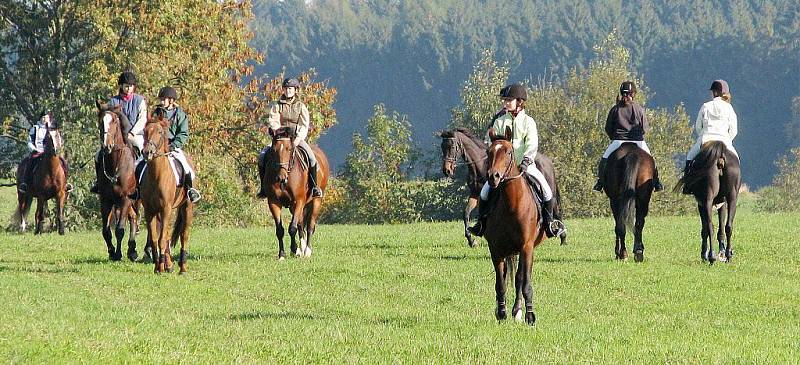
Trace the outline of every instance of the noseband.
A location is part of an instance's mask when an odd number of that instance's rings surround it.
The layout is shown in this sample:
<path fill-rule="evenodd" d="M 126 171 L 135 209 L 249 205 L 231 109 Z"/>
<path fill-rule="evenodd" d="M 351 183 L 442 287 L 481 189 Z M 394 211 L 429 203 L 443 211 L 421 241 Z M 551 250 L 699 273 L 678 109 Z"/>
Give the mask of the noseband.
<path fill-rule="evenodd" d="M 159 123 L 158 128 L 160 134 L 159 143 L 156 145 L 153 141 L 149 139 L 146 146 L 152 146 L 153 150 L 157 152 L 153 157 L 153 158 L 165 156 L 169 153 L 159 152 L 165 144 L 167 140 L 166 133 L 164 133 L 164 129 Z"/>
<path fill-rule="evenodd" d="M 280 169 L 286 170 L 287 174 L 291 172 L 294 164 L 294 158 L 295 150 L 296 146 L 292 143 L 292 139 L 287 137 L 281 137 L 274 140 L 277 141 L 290 141 L 291 146 L 289 161 L 283 162 L 278 161 L 277 164 Z"/>
<path fill-rule="evenodd" d="M 500 185 L 511 180 L 517 179 L 522 176 L 526 172 L 522 171 L 518 175 L 510 177 L 508 175 L 511 169 L 512 165 L 515 161 L 513 154 L 513 148 L 507 151 L 506 153 L 508 156 L 508 163 L 501 176 L 500 181 L 497 185 Z"/>

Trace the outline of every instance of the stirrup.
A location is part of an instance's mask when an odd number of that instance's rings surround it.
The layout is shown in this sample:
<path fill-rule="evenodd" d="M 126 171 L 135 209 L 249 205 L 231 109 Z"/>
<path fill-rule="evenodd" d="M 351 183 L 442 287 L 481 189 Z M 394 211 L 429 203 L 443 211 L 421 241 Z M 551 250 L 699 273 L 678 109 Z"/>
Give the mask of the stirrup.
<path fill-rule="evenodd" d="M 99 194 L 99 188 L 97 182 L 96 180 L 90 188 L 90 193 L 97 194 Z"/>
<path fill-rule="evenodd" d="M 472 226 L 468 228 L 468 231 L 473 235 L 478 237 L 482 237 L 485 231 L 485 224 L 480 220 L 478 220 L 475 225 Z"/>
<path fill-rule="evenodd" d="M 593 188 L 594 191 L 601 192 L 603 189 L 603 183 L 598 178 L 598 180 Z"/>
<path fill-rule="evenodd" d="M 74 188 L 74 186 L 70 183 L 66 183 L 66 184 L 65 188 L 66 192 L 72 192 Z"/>
<path fill-rule="evenodd" d="M 22 194 L 26 194 L 27 190 L 27 184 L 25 183 L 20 183 L 17 188 L 17 191 Z"/>
<path fill-rule="evenodd" d="M 197 203 L 202 198 L 201 195 L 198 190 L 194 188 L 190 188 L 187 192 L 187 196 L 192 203 Z"/>
<path fill-rule="evenodd" d="M 566 233 L 566 228 L 564 224 L 560 220 L 556 219 L 553 219 L 549 224 L 548 230 L 552 233 L 552 237 L 556 237 L 562 235 L 565 231 Z"/>
<path fill-rule="evenodd" d="M 660 181 L 656 181 L 654 184 L 654 190 L 655 192 L 659 192 L 664 190 L 664 187 Z"/>
<path fill-rule="evenodd" d="M 314 197 L 321 197 L 323 196 L 323 192 L 320 188 L 315 186 L 311 191 L 311 196 Z"/>

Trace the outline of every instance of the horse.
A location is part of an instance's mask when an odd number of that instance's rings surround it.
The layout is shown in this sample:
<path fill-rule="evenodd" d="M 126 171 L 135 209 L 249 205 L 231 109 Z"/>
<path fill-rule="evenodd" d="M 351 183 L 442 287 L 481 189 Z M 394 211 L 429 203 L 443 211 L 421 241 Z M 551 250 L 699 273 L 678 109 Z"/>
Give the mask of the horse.
<path fill-rule="evenodd" d="M 174 269 L 171 254 L 171 245 L 175 245 L 179 237 L 181 244 L 179 259 L 180 274 L 187 274 L 187 252 L 189 241 L 189 228 L 193 220 L 193 204 L 188 198 L 186 188 L 182 186 L 178 187 L 178 182 L 173 173 L 169 157 L 169 141 L 168 130 L 170 121 L 165 117 L 165 111 L 157 107 L 146 123 L 144 130 L 145 145 L 142 151 L 146 161 L 146 166 L 140 184 L 140 195 L 148 230 L 147 242 L 153 251 L 154 273 L 170 272 Z M 174 226 L 170 227 L 174 209 L 177 213 Z"/>
<path fill-rule="evenodd" d="M 117 261 L 122 259 L 121 245 L 125 232 L 124 222 L 128 221 L 129 229 L 127 257 L 132 261 L 137 260 L 136 244 L 135 237 L 138 232 L 138 203 L 129 197 L 136 191 L 136 186 L 134 154 L 130 145 L 126 143 L 123 130 L 124 116 L 120 111 L 120 106 L 111 107 L 96 100 L 98 112 L 98 128 L 101 135 L 102 146 L 99 155 L 99 162 L 96 167 L 98 191 L 101 209 L 102 234 L 106 244 L 110 260 Z M 111 228 L 112 223 L 115 227 L 114 231 L 117 241 L 116 250 L 113 244 Z"/>
<path fill-rule="evenodd" d="M 62 142 L 60 133 L 57 129 L 51 130 L 48 125 L 44 142 L 44 151 L 36 157 L 26 158 L 19 164 L 16 175 L 18 184 L 24 183 L 27 169 L 33 168 L 29 185 L 24 194 L 17 188 L 18 204 L 14 217 L 19 223 L 21 232 L 25 232 L 27 224 L 26 220 L 33 198 L 37 198 L 37 206 L 35 216 L 35 234 L 41 234 L 48 200 L 56 199 L 56 218 L 59 235 L 65 235 L 65 227 L 64 208 L 69 192 L 67 188 L 67 173 L 65 163 L 58 155 L 56 151 L 61 148 Z M 32 166 L 35 158 L 39 159 L 36 167 Z"/>
<path fill-rule="evenodd" d="M 284 232 L 281 216 L 282 207 L 288 207 L 292 215 L 292 219 L 288 229 L 291 240 L 290 252 L 299 257 L 310 257 L 312 253 L 312 237 L 316 227 L 316 222 L 322 203 L 322 197 L 312 197 L 309 187 L 308 173 L 305 165 L 305 161 L 294 142 L 296 133 L 292 128 L 283 127 L 274 132 L 272 136 L 272 146 L 265 155 L 265 167 L 262 179 L 268 187 L 267 192 L 268 205 L 276 227 L 276 234 L 279 244 L 278 260 L 283 260 L 286 255 L 283 242 Z M 319 189 L 326 189 L 329 174 L 329 165 L 326 155 L 315 145 L 311 146 L 318 163 L 316 182 Z M 299 236 L 300 245 L 298 246 L 296 236 Z"/>
<path fill-rule="evenodd" d="M 513 156 L 514 150 L 511 143 L 512 131 L 507 127 L 503 136 L 498 136 L 493 128 L 488 131 L 492 142 L 488 150 L 488 181 L 493 190 L 496 200 L 494 207 L 487 217 L 487 225 L 484 236 L 487 241 L 496 276 L 495 290 L 496 294 L 496 318 L 501 321 L 506 319 L 505 293 L 506 289 L 506 259 L 518 254 L 519 258 L 514 283 L 516 292 L 515 303 L 512 309 L 512 316 L 519 321 L 523 320 L 522 305 L 523 296 L 525 303 L 524 321 L 532 326 L 536 320 L 533 308 L 533 294 L 531 280 L 531 275 L 533 260 L 533 251 L 546 237 L 539 223 L 540 211 L 532 190 L 516 164 Z"/>
<path fill-rule="evenodd" d="M 468 178 L 467 183 L 469 194 L 463 218 L 464 226 L 464 234 L 470 247 L 476 247 L 477 243 L 469 231 L 471 213 L 478 203 L 480 190 L 486 181 L 486 176 L 487 167 L 485 162 L 487 158 L 486 148 L 482 140 L 474 136 L 470 130 L 465 128 L 457 128 L 450 131 L 441 131 L 436 134 L 442 138 L 441 146 L 442 154 L 442 173 L 448 177 L 454 177 L 457 165 L 466 165 L 468 170 Z M 552 160 L 544 154 L 537 153 L 535 163 L 538 169 L 542 172 L 553 191 L 555 202 L 553 214 L 555 219 L 563 220 L 563 215 L 560 206 L 561 201 L 559 188 L 556 179 L 554 166 Z M 559 237 L 562 246 L 567 244 L 567 234 L 565 229 Z M 458 162 L 459 158 L 464 160 L 463 164 Z"/>
<path fill-rule="evenodd" d="M 717 258 L 724 262 L 731 262 L 733 255 L 732 242 L 733 222 L 735 217 L 738 194 L 741 184 L 740 162 L 737 156 L 725 147 L 725 143 L 718 141 L 710 141 L 703 144 L 699 153 L 694 162 L 677 184 L 674 191 L 679 193 L 685 185 L 697 201 L 702 229 L 701 259 L 713 264 Z M 716 204 L 719 222 L 719 229 L 717 237 L 719 245 L 719 256 L 715 258 L 710 240 L 711 234 L 714 230 L 713 223 L 713 211 Z M 723 221 L 725 222 L 723 234 Z"/>
<path fill-rule="evenodd" d="M 642 262 L 644 258 L 644 244 L 642 238 L 642 234 L 649 208 L 650 201 L 654 188 L 653 179 L 655 175 L 655 161 L 649 154 L 633 143 L 624 143 L 609 157 L 606 173 L 603 179 L 604 191 L 609 199 L 611 208 L 615 221 L 615 253 L 616 259 L 626 260 L 628 255 L 625 243 L 626 229 L 632 231 L 634 235 L 634 257 L 636 262 Z"/>

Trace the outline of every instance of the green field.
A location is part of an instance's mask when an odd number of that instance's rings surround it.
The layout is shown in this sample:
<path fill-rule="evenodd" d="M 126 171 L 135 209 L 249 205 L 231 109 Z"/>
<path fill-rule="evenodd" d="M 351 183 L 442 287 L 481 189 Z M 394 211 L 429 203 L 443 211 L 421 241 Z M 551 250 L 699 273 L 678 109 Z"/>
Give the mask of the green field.
<path fill-rule="evenodd" d="M 537 322 L 534 328 L 511 321 L 499 324 L 494 320 L 494 278 L 485 243 L 475 249 L 466 248 L 457 222 L 387 226 L 319 226 L 314 258 L 276 261 L 277 249 L 272 229 L 194 229 L 188 275 L 153 275 L 151 264 L 108 262 L 99 231 L 37 236 L 0 233 L 0 361 L 7 363 L 121 362 L 280 363 L 580 363 L 797 363 L 800 358 L 800 264 L 796 249 L 799 214 L 759 215 L 744 209 L 735 229 L 735 262 L 706 266 L 699 261 L 699 223 L 695 217 L 652 217 L 645 230 L 646 258 L 643 264 L 613 261 L 613 236 L 611 219 L 568 220 L 571 244 L 562 247 L 550 240 L 537 249 L 533 273 Z M 1 189 L 0 214 L 8 216 L 10 189 Z"/>

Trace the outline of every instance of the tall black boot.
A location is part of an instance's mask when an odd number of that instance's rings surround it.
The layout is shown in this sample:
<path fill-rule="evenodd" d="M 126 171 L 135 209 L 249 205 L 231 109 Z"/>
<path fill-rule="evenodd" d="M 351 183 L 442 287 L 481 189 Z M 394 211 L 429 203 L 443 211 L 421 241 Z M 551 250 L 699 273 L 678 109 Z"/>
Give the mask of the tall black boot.
<path fill-rule="evenodd" d="M 192 203 L 197 203 L 201 199 L 201 195 L 197 189 L 193 188 L 193 181 L 191 175 L 187 173 L 184 177 L 184 186 L 187 190 L 187 194 L 189 198 Z"/>
<path fill-rule="evenodd" d="M 593 190 L 598 191 L 602 191 L 603 187 L 603 180 L 605 176 L 605 174 L 607 163 L 607 159 L 605 158 L 601 158 L 598 164 L 597 181 L 594 187 L 593 186 Z"/>
<path fill-rule="evenodd" d="M 562 221 L 554 219 L 553 209 L 554 210 L 555 201 L 556 200 L 553 199 L 543 202 L 542 217 L 546 236 L 550 238 L 561 235 L 565 230 L 565 227 Z"/>
<path fill-rule="evenodd" d="M 99 194 L 99 190 L 98 181 L 100 178 L 101 174 L 103 174 L 103 167 L 100 161 L 100 153 L 103 153 L 99 151 L 96 155 L 95 162 L 96 178 L 90 188 L 90 193 L 97 194 Z"/>
<path fill-rule="evenodd" d="M 471 234 L 479 237 L 483 236 L 486 228 L 487 219 L 490 211 L 489 204 L 488 200 L 484 200 L 480 199 L 478 207 L 478 219 L 475 225 L 469 228 Z"/>
<path fill-rule="evenodd" d="M 264 180 L 265 169 L 265 165 L 266 153 L 259 154 L 258 163 L 258 172 L 260 185 L 259 183 L 259 191 L 256 196 L 261 199 L 267 198 L 266 188 Z"/>
<path fill-rule="evenodd" d="M 653 185 L 655 192 L 659 192 L 664 190 L 664 187 L 660 181 L 657 167 L 654 164 L 654 170 Z"/>
<path fill-rule="evenodd" d="M 686 177 L 689 173 L 691 169 L 693 162 L 693 160 L 687 160 L 685 163 L 684 172 L 683 176 Z M 684 178 L 683 190 L 682 188 L 682 193 L 687 195 L 692 194 L 692 193 L 688 185 L 686 180 Z"/>
<path fill-rule="evenodd" d="M 309 184 L 311 189 L 311 193 L 312 197 L 322 197 L 323 193 L 321 189 L 317 186 L 316 178 L 317 180 L 317 165 L 312 165 L 314 166 L 309 166 Z"/>
<path fill-rule="evenodd" d="M 17 190 L 21 193 L 26 195 L 28 187 L 30 179 L 29 174 L 33 169 L 33 160 L 29 158 L 26 165 L 24 169 L 20 175 L 22 180 L 18 185 Z"/>

